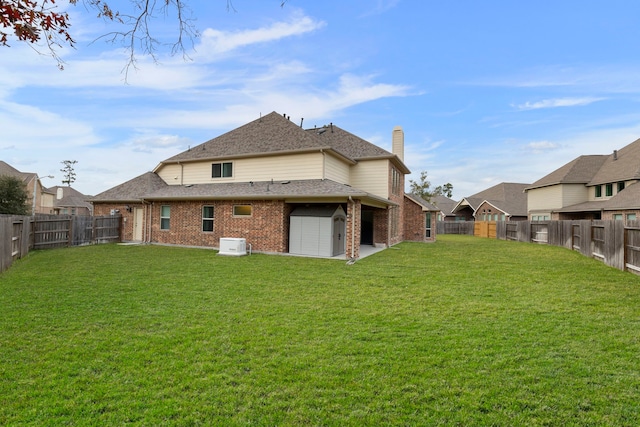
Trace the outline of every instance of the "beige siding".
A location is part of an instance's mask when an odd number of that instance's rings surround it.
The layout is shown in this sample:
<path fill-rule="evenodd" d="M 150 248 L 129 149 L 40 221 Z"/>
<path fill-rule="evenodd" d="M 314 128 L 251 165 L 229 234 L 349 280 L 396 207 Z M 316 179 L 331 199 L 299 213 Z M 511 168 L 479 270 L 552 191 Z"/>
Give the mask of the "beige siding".
<path fill-rule="evenodd" d="M 184 170 L 180 172 L 180 165 L 169 165 L 161 167 L 158 171 L 158 175 L 164 179 L 168 184 L 180 184 L 180 178 L 174 180 L 174 176 L 183 176 L 183 184 L 219 183 L 226 182 L 239 182 L 279 180 L 321 179 L 323 175 L 323 154 L 319 153 L 313 153 L 229 160 L 233 163 L 233 178 L 219 178 L 215 179 L 211 178 L 213 160 L 183 164 Z"/>
<path fill-rule="evenodd" d="M 562 190 L 561 186 L 557 185 L 556 186 L 544 187 L 530 190 L 527 192 L 528 208 L 529 211 L 535 211 L 553 209 L 557 209 L 562 207 Z"/>
<path fill-rule="evenodd" d="M 179 185 L 183 183 L 181 182 L 182 176 L 181 165 L 173 164 L 168 165 L 163 165 L 157 172 L 158 176 L 164 180 L 167 184 L 172 185 Z"/>
<path fill-rule="evenodd" d="M 589 190 L 585 185 L 581 184 L 564 184 L 563 187 L 563 198 L 562 196 L 563 207 L 585 202 L 589 200 Z"/>
<path fill-rule="evenodd" d="M 589 197 L 589 190 L 584 184 L 562 184 L 530 190 L 527 192 L 528 202 L 528 210 L 531 212 L 538 212 L 548 210 L 553 210 L 572 205 L 588 201 Z"/>
<path fill-rule="evenodd" d="M 350 180 L 350 165 L 339 159 L 330 155 L 325 155 L 325 178 L 344 184 L 349 184 Z"/>
<path fill-rule="evenodd" d="M 365 191 L 384 198 L 389 198 L 389 161 L 385 159 L 381 160 L 374 160 L 362 161 L 351 168 L 351 186 L 357 189 Z"/>

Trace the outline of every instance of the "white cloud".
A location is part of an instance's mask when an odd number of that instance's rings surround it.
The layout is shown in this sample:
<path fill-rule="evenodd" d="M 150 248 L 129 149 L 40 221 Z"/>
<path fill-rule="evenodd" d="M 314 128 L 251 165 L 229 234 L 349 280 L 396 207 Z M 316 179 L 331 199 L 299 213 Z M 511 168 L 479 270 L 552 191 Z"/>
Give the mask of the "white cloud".
<path fill-rule="evenodd" d="M 237 31 L 222 31 L 210 28 L 206 29 L 202 32 L 201 40 L 200 44 L 196 47 L 196 57 L 214 57 L 219 54 L 233 51 L 248 46 L 270 42 L 315 31 L 322 28 L 326 25 L 323 21 L 317 21 L 305 15 L 298 11 L 293 14 L 288 22 L 277 22 L 267 27 L 249 30 Z"/>
<path fill-rule="evenodd" d="M 523 104 L 517 105 L 514 107 L 520 110 L 528 110 L 563 107 L 583 106 L 603 100 L 605 98 L 589 97 L 584 97 L 582 98 L 563 98 L 549 99 L 533 102 L 527 102 Z"/>
<path fill-rule="evenodd" d="M 537 154 L 557 149 L 559 146 L 559 144 L 548 141 L 535 141 L 527 144 L 522 148 L 525 150 Z"/>

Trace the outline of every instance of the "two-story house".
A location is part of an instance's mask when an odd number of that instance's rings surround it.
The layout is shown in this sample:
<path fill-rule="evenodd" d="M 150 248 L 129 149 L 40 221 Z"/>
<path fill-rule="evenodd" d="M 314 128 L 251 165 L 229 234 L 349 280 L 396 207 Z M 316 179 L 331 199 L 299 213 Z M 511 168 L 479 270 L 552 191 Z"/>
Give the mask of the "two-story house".
<path fill-rule="evenodd" d="M 404 192 L 405 175 L 410 172 L 403 161 L 404 133 L 400 127 L 393 128 L 391 153 L 332 124 L 320 128 L 304 129 L 280 114 L 273 112 L 163 161 L 153 170 L 91 198 L 96 215 L 119 213 L 123 215 L 123 240 L 217 248 L 221 238 L 244 238 L 254 251 L 277 253 L 290 253 L 312 245 L 292 245 L 290 240 L 322 243 L 331 241 L 331 256 L 343 254 L 350 259 L 359 257 L 360 245 L 394 245 L 403 240 L 435 240 L 435 229 L 425 223 L 432 208 L 406 196 Z M 291 226 L 292 215 L 305 218 L 305 227 Z M 319 225 L 328 216 L 336 220 L 328 230 Z"/>
<path fill-rule="evenodd" d="M 609 219 L 632 220 L 640 219 L 640 146 L 640 139 L 608 155 L 583 155 L 566 164 L 535 182 L 526 189 L 528 199 L 529 219 L 534 220 Z"/>

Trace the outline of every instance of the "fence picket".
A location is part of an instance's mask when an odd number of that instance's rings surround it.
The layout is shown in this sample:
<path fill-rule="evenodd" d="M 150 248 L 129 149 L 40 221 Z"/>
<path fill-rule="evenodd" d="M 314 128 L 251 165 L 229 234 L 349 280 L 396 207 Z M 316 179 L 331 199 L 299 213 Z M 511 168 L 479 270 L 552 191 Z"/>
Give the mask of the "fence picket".
<path fill-rule="evenodd" d="M 90 217 L 63 215 L 37 215 L 37 217 L 0 215 L 0 272 L 4 271 L 10 267 L 13 261 L 27 255 L 30 249 L 49 249 L 99 243 L 116 242 L 120 241 L 120 216 Z M 94 233 L 95 224 L 100 224 L 101 233 Z M 100 235 L 99 239 L 94 239 L 93 235 Z"/>

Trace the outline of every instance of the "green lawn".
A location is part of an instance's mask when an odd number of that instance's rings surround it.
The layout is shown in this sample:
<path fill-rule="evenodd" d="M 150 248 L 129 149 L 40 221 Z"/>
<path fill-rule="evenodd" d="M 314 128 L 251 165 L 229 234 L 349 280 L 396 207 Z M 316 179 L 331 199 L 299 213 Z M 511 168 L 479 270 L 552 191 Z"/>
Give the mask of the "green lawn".
<path fill-rule="evenodd" d="M 441 236 L 436 244 L 405 243 L 349 265 L 342 261 L 256 254 L 245 257 L 221 257 L 209 250 L 170 247 L 106 245 L 34 252 L 0 276 L 0 425 L 123 425 L 380 426 L 385 425 L 538 426 L 640 426 L 640 277 L 610 268 L 566 249 L 461 236 Z"/>

